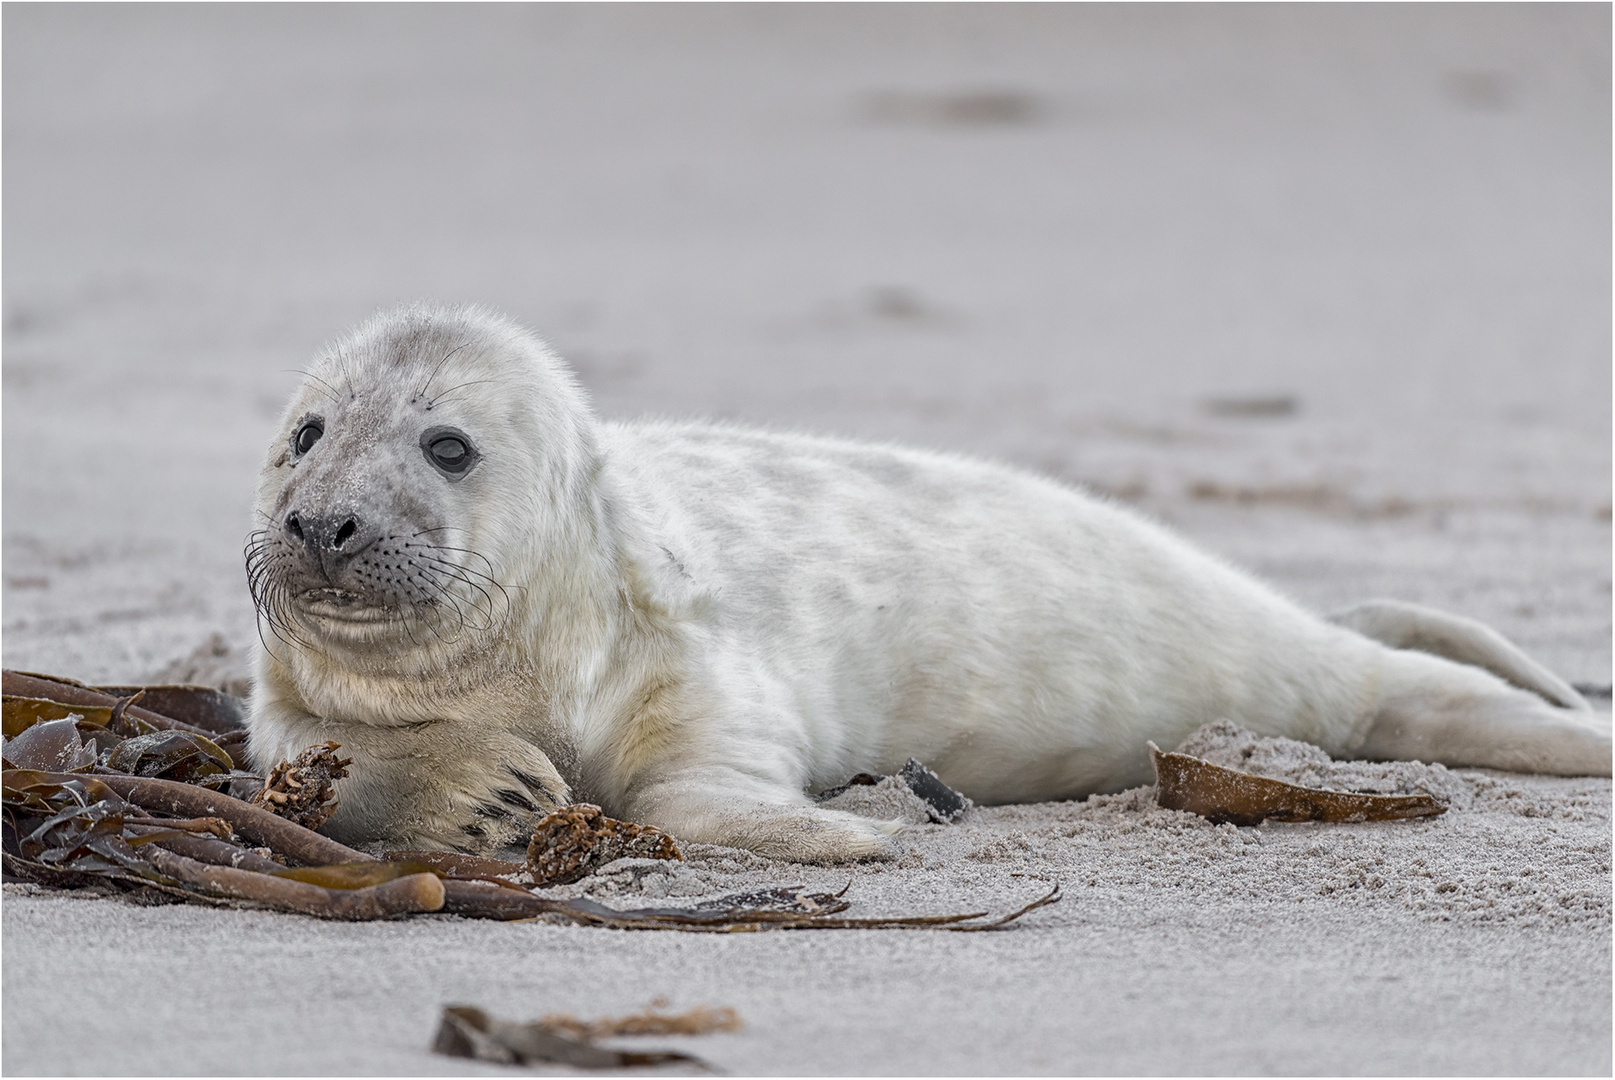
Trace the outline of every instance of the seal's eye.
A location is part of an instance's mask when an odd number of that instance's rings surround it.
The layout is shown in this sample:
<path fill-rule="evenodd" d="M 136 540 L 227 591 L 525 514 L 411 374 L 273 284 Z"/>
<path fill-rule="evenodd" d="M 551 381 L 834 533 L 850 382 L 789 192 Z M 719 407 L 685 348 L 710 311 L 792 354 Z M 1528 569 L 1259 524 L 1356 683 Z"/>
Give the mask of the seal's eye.
<path fill-rule="evenodd" d="M 431 444 L 430 451 L 434 460 L 439 466 L 452 471 L 462 471 L 468 462 L 468 449 L 460 439 L 450 436 L 437 439 Z"/>
<path fill-rule="evenodd" d="M 432 428 L 422 435 L 420 444 L 429 462 L 451 479 L 457 479 L 468 471 L 480 457 L 468 437 L 454 428 Z"/>
<path fill-rule="evenodd" d="M 294 448 L 299 455 L 306 454 L 323 435 L 323 424 L 317 420 L 309 420 L 302 425 L 296 433 L 293 440 Z"/>

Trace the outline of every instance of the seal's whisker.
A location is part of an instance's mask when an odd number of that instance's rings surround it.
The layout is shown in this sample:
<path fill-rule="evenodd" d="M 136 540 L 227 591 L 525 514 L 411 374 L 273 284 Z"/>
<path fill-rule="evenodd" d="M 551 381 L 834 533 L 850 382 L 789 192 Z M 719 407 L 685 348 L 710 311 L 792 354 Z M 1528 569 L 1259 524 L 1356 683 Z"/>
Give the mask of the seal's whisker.
<path fill-rule="evenodd" d="M 485 572 L 452 559 L 445 559 L 437 555 L 413 555 L 414 552 L 463 552 L 479 559 L 491 570 L 491 565 L 486 558 L 473 551 L 439 545 L 404 544 L 404 547 L 412 552 L 412 557 L 432 558 L 436 561 L 455 566 L 470 576 L 483 580 L 496 587 L 501 587 L 496 577 L 490 572 Z"/>
<path fill-rule="evenodd" d="M 439 583 L 428 577 L 428 582 L 454 611 L 458 626 L 457 632 L 452 641 L 459 641 L 465 629 L 479 630 L 486 629 L 473 626 L 469 623 L 457 599 Z"/>
<path fill-rule="evenodd" d="M 423 566 L 421 569 L 429 584 L 454 607 L 457 614 L 463 624 L 469 625 L 459 598 L 437 578 L 437 574 L 443 574 L 465 583 L 482 595 L 488 606 L 486 610 L 472 600 L 471 605 L 485 621 L 485 625 L 472 628 L 484 632 L 492 629 L 494 622 L 491 597 L 481 588 L 454 573 L 454 567 L 433 567 Z"/>
<path fill-rule="evenodd" d="M 494 601 L 491 593 L 465 574 L 463 568 L 441 560 L 431 559 L 427 564 L 433 571 L 445 574 L 459 581 L 480 595 L 486 605 L 485 612 L 480 605 L 476 609 L 483 613 L 491 626 L 494 620 Z M 505 607 L 509 609 L 508 597 L 505 597 Z"/>
<path fill-rule="evenodd" d="M 478 379 L 463 382 L 454 386 L 434 397 L 428 407 L 437 405 L 450 395 L 460 390 L 471 386 L 499 382 L 495 379 Z"/>
<path fill-rule="evenodd" d="M 457 552 L 469 555 L 478 559 L 487 567 L 487 575 L 492 581 L 494 577 L 494 569 L 490 561 L 483 555 L 475 550 L 447 545 L 436 544 L 419 546 L 429 546 L 439 551 L 450 552 Z"/>
<path fill-rule="evenodd" d="M 438 580 L 432 571 L 423 569 L 432 587 L 452 605 L 463 628 L 468 628 L 481 634 L 492 630 L 495 624 L 490 599 L 485 591 L 478 589 L 489 602 L 489 608 L 485 611 L 472 601 L 472 609 L 484 618 L 483 625 L 476 625 L 467 618 L 460 598 Z"/>
<path fill-rule="evenodd" d="M 329 382 L 305 369 L 290 369 L 323 386 L 325 393 L 333 403 L 340 403 L 340 393 Z"/>
<path fill-rule="evenodd" d="M 433 369 L 427 379 L 416 393 L 416 398 L 425 397 L 430 386 L 449 359 L 470 345 L 472 341 L 468 340 L 446 353 Z"/>

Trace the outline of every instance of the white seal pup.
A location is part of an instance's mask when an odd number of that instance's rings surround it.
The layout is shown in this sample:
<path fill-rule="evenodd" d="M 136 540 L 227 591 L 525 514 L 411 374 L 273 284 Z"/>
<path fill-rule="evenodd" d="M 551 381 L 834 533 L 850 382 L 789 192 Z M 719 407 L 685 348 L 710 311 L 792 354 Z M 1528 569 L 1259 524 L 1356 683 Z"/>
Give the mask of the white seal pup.
<path fill-rule="evenodd" d="M 536 814 L 578 798 L 692 841 L 732 845 L 798 860 L 844 860 L 887 852 L 894 825 L 817 807 L 808 796 L 859 772 L 892 773 L 912 755 L 979 804 L 1068 799 L 1149 782 L 1148 740 L 1170 748 L 1202 723 L 1225 716 L 1258 733 L 1310 741 L 1337 757 L 1404 758 L 1560 774 L 1611 774 L 1611 728 L 1572 689 L 1482 625 L 1407 605 L 1371 604 L 1330 623 L 1126 509 L 1034 475 L 959 456 L 706 424 L 599 422 L 566 367 L 531 333 L 483 310 L 413 307 L 380 315 L 325 351 L 292 399 L 261 476 L 247 562 L 263 640 L 250 709 L 250 754 L 263 767 L 331 738 L 355 761 L 327 831 L 349 843 L 486 852 L 525 842 Z"/>

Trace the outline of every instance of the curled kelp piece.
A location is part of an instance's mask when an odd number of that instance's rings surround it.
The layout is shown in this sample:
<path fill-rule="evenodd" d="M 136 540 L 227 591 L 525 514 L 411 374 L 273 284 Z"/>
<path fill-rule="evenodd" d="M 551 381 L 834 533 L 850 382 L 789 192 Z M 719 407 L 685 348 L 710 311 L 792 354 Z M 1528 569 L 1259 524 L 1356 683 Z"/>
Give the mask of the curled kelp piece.
<path fill-rule="evenodd" d="M 335 781 L 348 777 L 347 767 L 353 760 L 338 758 L 335 752 L 340 748 L 340 743 L 328 742 L 307 748 L 292 761 L 283 761 L 273 767 L 261 790 L 252 797 L 252 803 L 309 829 L 318 829 L 335 811 L 338 804 L 335 794 Z"/>
<path fill-rule="evenodd" d="M 622 1051 L 595 1046 L 585 1041 L 548 1032 L 542 1022 L 518 1023 L 499 1020 L 476 1008 L 468 1006 L 447 1006 L 444 1010 L 432 1047 L 435 1053 L 503 1064 L 559 1064 L 581 1069 L 616 1069 L 661 1065 L 680 1062 L 706 1068 L 705 1063 L 691 1056 L 671 1051 Z"/>
<path fill-rule="evenodd" d="M 672 837 L 652 827 L 618 820 L 605 815 L 598 805 L 579 803 L 561 808 L 551 813 L 538 823 L 528 848 L 527 866 L 535 885 L 556 885 L 575 882 L 607 863 L 626 857 L 683 861 L 683 857 Z"/>
<path fill-rule="evenodd" d="M 86 806 L 96 802 L 121 799 L 118 793 L 96 776 L 17 768 L 4 770 L 0 777 L 0 791 L 7 809 L 49 814 L 57 813 L 72 806 Z"/>
<path fill-rule="evenodd" d="M 1152 741 L 1149 745 L 1157 777 L 1157 801 L 1162 807 L 1195 813 L 1219 824 L 1254 825 L 1266 820 L 1285 822 L 1353 822 L 1401 819 L 1438 815 L 1446 812 L 1446 807 L 1429 795 L 1375 795 L 1310 788 L 1222 767 L 1188 755 L 1162 752 Z"/>

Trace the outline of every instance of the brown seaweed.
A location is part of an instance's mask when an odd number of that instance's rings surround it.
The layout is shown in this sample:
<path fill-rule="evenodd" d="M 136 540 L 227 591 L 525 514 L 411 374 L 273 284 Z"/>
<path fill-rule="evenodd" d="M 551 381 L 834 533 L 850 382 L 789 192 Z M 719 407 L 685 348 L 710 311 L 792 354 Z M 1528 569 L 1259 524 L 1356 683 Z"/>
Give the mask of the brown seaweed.
<path fill-rule="evenodd" d="M 5 767 L 65 773 L 87 771 L 99 762 L 93 743 L 87 747 L 82 740 L 76 717 L 70 715 L 61 719 L 39 720 L 14 737 L 5 740 L 3 752 Z"/>
<path fill-rule="evenodd" d="M 6 695 L 0 703 L 0 714 L 3 718 L 3 734 L 8 739 L 18 737 L 36 724 L 70 718 L 93 732 L 105 729 L 112 716 L 112 707 L 71 706 L 47 699 Z"/>
<path fill-rule="evenodd" d="M 95 690 L 76 682 L 55 677 L 8 670 L 0 671 L 0 686 L 5 697 L 36 699 L 74 707 L 74 711 L 83 711 L 80 706 L 114 710 L 122 700 L 126 703 L 122 711 L 131 719 L 149 724 L 152 729 L 184 730 L 205 736 L 217 734 L 129 702 L 129 695 L 122 698 Z"/>
<path fill-rule="evenodd" d="M 984 911 L 950 915 L 855 918 L 832 917 L 849 905 L 836 894 L 801 894 L 799 906 L 792 908 L 774 902 L 750 906 L 761 895 L 772 896 L 794 890 L 772 890 L 729 897 L 688 908 L 656 908 L 616 909 L 586 898 L 561 900 L 464 881 L 445 881 L 445 912 L 472 917 L 512 920 L 528 918 L 560 917 L 580 925 L 625 930 L 670 930 L 690 932 L 727 933 L 817 929 L 923 929 L 961 931 L 993 930 L 1009 924 L 1032 911 L 1060 900 L 1058 884 L 1049 893 L 997 919 L 989 919 Z"/>
<path fill-rule="evenodd" d="M 140 694 L 139 703 L 143 708 L 203 730 L 215 735 L 227 735 L 245 728 L 245 710 L 242 701 L 211 687 L 190 685 L 155 685 L 151 686 L 107 686 L 92 688 L 115 698 L 126 698 Z"/>
<path fill-rule="evenodd" d="M 286 868 L 261 849 L 248 848 L 211 836 L 203 836 L 171 827 L 170 818 L 146 823 L 125 821 L 125 834 L 130 837 L 131 846 L 137 848 L 147 843 L 157 843 L 171 851 L 205 863 L 241 869 L 272 873 Z"/>
<path fill-rule="evenodd" d="M 1268 820 L 1283 822 L 1353 822 L 1391 820 L 1440 815 L 1447 808 L 1430 795 L 1377 795 L 1315 789 L 1222 767 L 1188 755 L 1163 752 L 1149 743 L 1157 777 L 1157 802 L 1164 808 L 1192 812 L 1215 822 L 1249 826 Z"/>
<path fill-rule="evenodd" d="M 741 1030 L 742 1024 L 737 1011 L 730 1007 L 715 1008 L 700 1006 L 683 1013 L 669 1014 L 654 1011 L 654 1006 L 641 1013 L 585 1022 L 566 1014 L 549 1014 L 535 1022 L 549 1034 L 586 1042 L 612 1037 L 647 1035 L 699 1035 L 717 1032 L 733 1032 Z"/>
<path fill-rule="evenodd" d="M 107 754 L 103 762 L 107 768 L 137 776 L 161 778 L 186 783 L 194 783 L 203 779 L 234 772 L 233 758 L 206 736 L 179 730 L 163 730 L 123 740 Z"/>
<path fill-rule="evenodd" d="M 284 872 L 269 874 L 202 863 L 152 844 L 149 855 L 151 866 L 169 877 L 217 895 L 268 904 L 319 917 L 336 919 L 367 920 L 442 909 L 445 890 L 438 876 L 429 872 L 405 872 L 365 887 L 332 888 L 286 878 Z"/>
<path fill-rule="evenodd" d="M 370 861 L 371 857 L 241 800 L 199 786 L 152 778 L 139 778 L 101 772 L 94 779 L 115 791 L 123 798 L 156 813 L 189 817 L 215 816 L 225 819 L 237 834 L 253 845 L 267 847 L 301 864 L 315 866 L 358 861 Z"/>
<path fill-rule="evenodd" d="M 349 890 L 366 888 L 411 875 L 425 873 L 440 877 L 433 869 L 420 863 L 386 861 L 359 861 L 318 867 L 280 868 L 271 871 L 275 876 L 320 886 L 328 889 Z"/>
<path fill-rule="evenodd" d="M 417 850 L 389 850 L 384 856 L 389 860 L 419 862 L 449 877 L 480 880 L 499 879 L 513 884 L 532 883 L 526 864 L 452 852 Z"/>
<path fill-rule="evenodd" d="M 552 814 L 536 830 L 527 865 L 441 852 L 408 852 L 381 861 L 315 833 L 301 822 L 323 821 L 330 808 L 330 785 L 345 769 L 333 743 L 315 747 L 277 769 L 264 801 L 279 810 L 297 804 L 287 817 L 234 797 L 264 788 L 262 779 L 234 768 L 234 757 L 217 742 L 193 726 L 145 709 L 144 687 L 115 687 L 116 697 L 67 680 L 6 671 L 3 836 L 6 875 L 69 887 L 102 882 L 202 903 L 253 902 L 330 918 L 380 918 L 433 909 L 482 919 L 560 917 L 579 925 L 623 929 L 746 932 L 774 929 L 993 929 L 1058 899 L 1059 889 L 995 921 L 982 913 L 861 919 L 840 916 L 850 905 L 841 894 L 811 893 L 798 886 L 754 890 L 688 906 L 617 910 L 586 898 L 559 901 L 524 889 L 535 880 L 575 880 L 618 857 L 682 858 L 672 838 L 652 828 L 609 818 L 597 807 L 583 803 Z M 187 688 L 164 688 L 177 700 L 206 699 Z"/>
<path fill-rule="evenodd" d="M 527 865 L 535 885 L 557 885 L 575 882 L 605 864 L 626 857 L 634 857 L 682 861 L 683 857 L 672 837 L 652 827 L 618 820 L 605 815 L 599 806 L 580 802 L 552 812 L 538 823 L 528 848 Z"/>
<path fill-rule="evenodd" d="M 432 1048 L 435 1053 L 503 1064 L 559 1064 L 582 1069 L 615 1069 L 685 1063 L 705 1068 L 705 1063 L 691 1056 L 671 1051 L 622 1051 L 595 1046 L 588 1042 L 565 1037 L 549 1032 L 541 1022 L 523 1024 L 499 1020 L 478 1009 L 468 1006 L 447 1006 L 444 1010 Z"/>
<path fill-rule="evenodd" d="M 346 778 L 352 759 L 339 759 L 335 753 L 341 744 L 330 741 L 306 749 L 293 760 L 281 762 L 273 767 L 263 786 L 250 800 L 254 804 L 308 829 L 317 829 L 334 813 L 338 805 L 335 795 L 335 781 Z"/>

